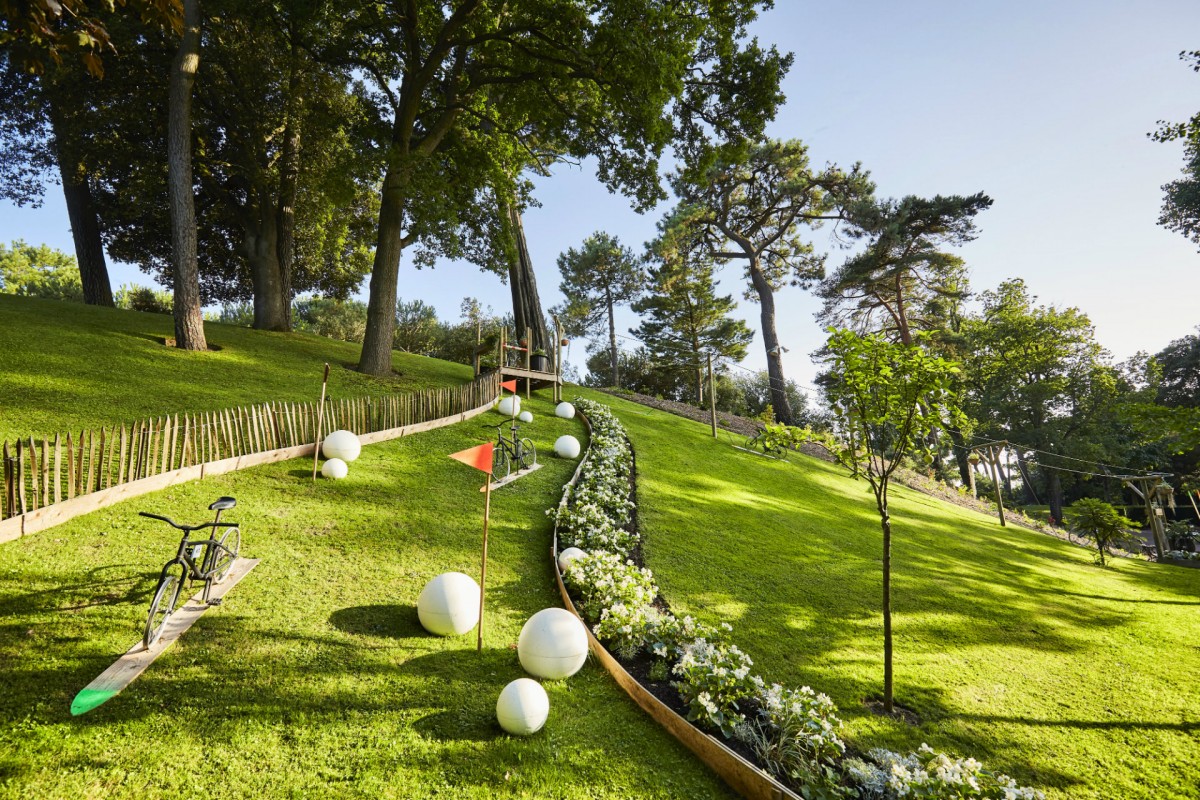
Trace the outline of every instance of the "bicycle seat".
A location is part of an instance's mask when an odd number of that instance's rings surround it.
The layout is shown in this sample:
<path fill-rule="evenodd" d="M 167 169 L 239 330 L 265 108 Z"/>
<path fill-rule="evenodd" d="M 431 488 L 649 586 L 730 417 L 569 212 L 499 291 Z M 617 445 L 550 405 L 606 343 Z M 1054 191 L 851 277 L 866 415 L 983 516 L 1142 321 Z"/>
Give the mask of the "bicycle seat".
<path fill-rule="evenodd" d="M 218 510 L 222 511 L 231 509 L 236 507 L 236 499 L 232 497 L 223 496 L 219 498 L 209 506 L 209 510 Z"/>

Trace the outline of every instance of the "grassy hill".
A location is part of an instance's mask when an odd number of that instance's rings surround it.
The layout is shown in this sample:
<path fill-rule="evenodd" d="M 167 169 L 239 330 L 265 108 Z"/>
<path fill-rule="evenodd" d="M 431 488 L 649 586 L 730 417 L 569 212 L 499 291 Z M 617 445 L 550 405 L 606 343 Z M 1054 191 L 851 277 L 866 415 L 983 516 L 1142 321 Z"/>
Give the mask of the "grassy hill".
<path fill-rule="evenodd" d="M 398 352 L 393 353 L 394 376 L 376 380 L 355 372 L 360 346 L 307 334 L 266 332 L 215 323 L 205 323 L 209 344 L 220 349 L 198 354 L 164 347 L 163 340 L 174 335 L 172 317 L 0 294 L 0 440 L 108 425 L 171 412 L 206 411 L 266 401 L 314 401 L 319 398 L 323 362 L 331 363 L 330 392 L 336 398 L 459 384 L 473 377 L 470 367 Z"/>
<path fill-rule="evenodd" d="M 1106 569 L 1093 565 L 1090 551 L 1021 528 L 999 528 L 994 519 L 901 488 L 893 493 L 893 594 L 897 701 L 920 714 L 916 728 L 872 715 L 863 704 L 882 690 L 882 640 L 879 520 L 868 488 L 835 466 L 799 455 L 786 464 L 736 450 L 728 434 L 715 441 L 706 426 L 599 393 L 588 395 L 611 406 L 629 431 L 638 458 L 640 515 L 646 559 L 675 612 L 734 625 L 734 637 L 767 680 L 824 690 L 838 704 L 856 748 L 914 749 L 922 743 L 978 759 L 1058 798 L 1200 798 L 1195 761 L 1200 743 L 1200 698 L 1194 686 L 1200 663 L 1200 571 L 1122 559 Z"/>

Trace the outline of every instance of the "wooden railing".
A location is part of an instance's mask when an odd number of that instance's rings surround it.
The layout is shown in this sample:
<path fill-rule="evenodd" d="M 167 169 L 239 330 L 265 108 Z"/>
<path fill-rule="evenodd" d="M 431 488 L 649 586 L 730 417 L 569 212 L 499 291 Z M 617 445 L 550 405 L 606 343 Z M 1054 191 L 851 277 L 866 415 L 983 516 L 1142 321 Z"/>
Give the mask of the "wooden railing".
<path fill-rule="evenodd" d="M 316 437 L 318 403 L 267 402 L 262 404 L 210 412 L 164 416 L 97 430 L 88 430 L 37 440 L 31 437 L 2 443 L 3 492 L 0 496 L 0 527 L 10 527 L 4 523 L 79 497 L 148 479 L 256 454 L 307 447 L 310 454 Z M 323 430 L 348 429 L 362 436 L 399 429 L 470 412 L 493 401 L 499 390 L 499 373 L 488 373 L 460 386 L 428 389 L 409 394 L 374 397 L 345 398 L 327 402 Z"/>

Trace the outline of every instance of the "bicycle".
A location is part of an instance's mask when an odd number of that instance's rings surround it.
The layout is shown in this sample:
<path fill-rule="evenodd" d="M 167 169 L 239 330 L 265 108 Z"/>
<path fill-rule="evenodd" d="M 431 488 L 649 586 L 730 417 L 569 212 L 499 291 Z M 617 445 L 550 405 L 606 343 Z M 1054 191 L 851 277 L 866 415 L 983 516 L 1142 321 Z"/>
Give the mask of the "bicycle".
<path fill-rule="evenodd" d="M 518 437 L 520 426 L 514 419 L 495 425 L 488 424 L 483 427 L 496 427 L 498 434 L 498 438 L 493 450 L 493 475 L 501 479 L 508 477 L 515 461 L 518 471 L 536 465 L 536 449 L 531 439 Z M 503 428 L 507 424 L 511 424 L 511 438 L 505 438 Z"/>
<path fill-rule="evenodd" d="M 234 508 L 237 504 L 235 498 L 222 496 L 207 508 L 216 512 L 214 521 L 193 525 L 182 525 L 167 517 L 139 511 L 140 516 L 162 521 L 183 532 L 176 555 L 164 565 L 151 603 L 143 636 L 143 644 L 148 649 L 158 641 L 168 620 L 180 607 L 185 585 L 192 580 L 205 580 L 202 602 L 211 606 L 220 604 L 220 600 L 210 600 L 211 588 L 226 578 L 240 552 L 241 536 L 238 523 L 221 522 L 221 512 Z M 210 538 L 203 540 L 191 540 L 190 535 L 195 531 L 208 528 L 213 529 Z M 218 540 L 216 530 L 225 527 Z"/>

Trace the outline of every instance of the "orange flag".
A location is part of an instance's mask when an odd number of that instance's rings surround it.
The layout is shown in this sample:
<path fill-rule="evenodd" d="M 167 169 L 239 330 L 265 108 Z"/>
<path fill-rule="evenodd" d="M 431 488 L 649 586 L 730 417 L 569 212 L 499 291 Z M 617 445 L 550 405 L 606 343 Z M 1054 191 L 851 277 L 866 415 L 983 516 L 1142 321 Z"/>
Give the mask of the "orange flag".
<path fill-rule="evenodd" d="M 491 474 L 492 468 L 494 443 L 489 442 L 484 444 L 455 453 L 448 456 L 476 469 Z"/>
<path fill-rule="evenodd" d="M 500 383 L 501 388 L 507 389 L 514 393 L 517 391 L 517 381 L 518 380 L 515 379 L 505 382 Z"/>

